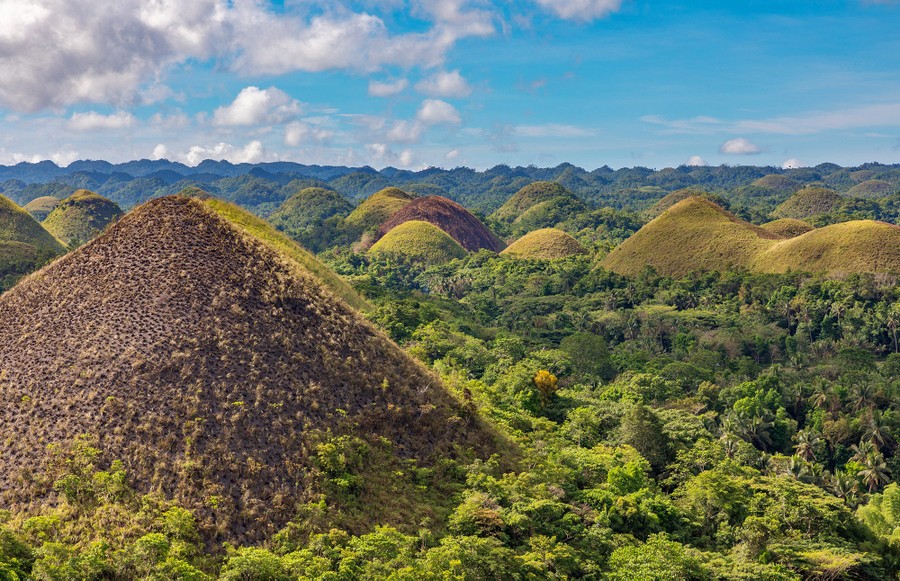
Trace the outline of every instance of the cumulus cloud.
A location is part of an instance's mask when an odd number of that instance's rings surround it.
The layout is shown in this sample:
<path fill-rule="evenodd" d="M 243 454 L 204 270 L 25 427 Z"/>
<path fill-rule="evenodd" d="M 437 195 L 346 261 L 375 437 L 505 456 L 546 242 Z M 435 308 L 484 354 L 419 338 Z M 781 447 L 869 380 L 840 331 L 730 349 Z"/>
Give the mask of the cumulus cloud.
<path fill-rule="evenodd" d="M 334 131 L 306 123 L 300 122 L 294 122 L 285 127 L 284 142 L 287 146 L 295 147 L 305 145 L 326 143 L 335 135 Z"/>
<path fill-rule="evenodd" d="M 736 138 L 727 141 L 720 146 L 719 151 L 720 153 L 732 155 L 749 155 L 761 153 L 761 148 L 751 141 L 745 138 Z"/>
<path fill-rule="evenodd" d="M 439 72 L 417 83 L 415 87 L 418 92 L 434 97 L 455 98 L 459 98 L 467 96 L 473 91 L 463 76 L 457 71 L 451 71 L 449 72 Z"/>
<path fill-rule="evenodd" d="M 372 163 L 378 165 L 392 165 L 404 168 L 412 167 L 415 163 L 414 153 L 409 149 L 405 149 L 398 153 L 394 152 L 389 145 L 381 143 L 372 143 L 364 145 L 366 150 Z"/>
<path fill-rule="evenodd" d="M 372 80 L 369 82 L 368 89 L 368 95 L 376 97 L 389 97 L 400 93 L 405 90 L 408 85 L 408 81 L 405 79 L 400 79 L 395 81 L 383 82 Z"/>
<path fill-rule="evenodd" d="M 431 68 L 443 64 L 447 52 L 463 37 L 492 35 L 495 31 L 492 12 L 473 9 L 461 0 L 440 2 L 418 1 L 419 11 L 432 22 L 427 30 L 392 35 L 382 18 L 341 8 L 309 17 L 298 4 L 279 12 L 261 0 L 195 0 L 187 3 L 176 0 L 120 0 L 114 3 L 86 3 L 67 0 L 6 0 L 0 4 L 0 106 L 27 112 L 85 102 L 124 106 L 167 98 L 170 94 L 160 81 L 172 67 L 191 61 L 215 61 L 222 66 L 247 75 L 275 75 L 298 71 L 316 72 L 330 69 L 377 70 L 386 66 Z"/>
<path fill-rule="evenodd" d="M 82 113 L 74 113 L 70 118 L 67 124 L 68 129 L 73 131 L 84 132 L 100 130 L 111 130 L 129 128 L 136 124 L 136 119 L 131 113 L 125 112 L 118 112 L 108 115 L 104 115 L 93 111 Z"/>
<path fill-rule="evenodd" d="M 293 99 L 286 93 L 274 87 L 262 90 L 254 86 L 248 86 L 241 91 L 230 105 L 217 108 L 214 112 L 212 121 L 215 126 L 250 126 L 262 124 L 279 124 L 289 121 L 301 112 L 301 106 L 299 102 Z"/>
<path fill-rule="evenodd" d="M 619 10 L 621 6 L 621 0 L 536 0 L 537 4 L 555 13 L 562 18 L 583 21 L 588 21 L 606 16 Z"/>
<path fill-rule="evenodd" d="M 795 169 L 805 167 L 805 164 L 800 160 L 796 158 L 791 158 L 784 161 L 782 165 L 782 169 Z"/>
<path fill-rule="evenodd" d="M 460 154 L 460 150 L 458 149 L 452 149 L 445 154 L 445 159 L 449 161 L 450 161 L 454 160 L 458 158 Z"/>
<path fill-rule="evenodd" d="M 460 114 L 450 103 L 437 99 L 426 99 L 422 103 L 417 113 L 416 119 L 427 125 L 450 124 L 461 124 L 461 119 Z"/>
<path fill-rule="evenodd" d="M 155 160 L 162 159 L 166 159 L 170 154 L 169 150 L 164 144 L 160 143 L 155 146 L 153 150 L 151 155 L 151 159 Z"/>
<path fill-rule="evenodd" d="M 227 143 L 222 142 L 210 147 L 195 145 L 190 148 L 187 153 L 181 156 L 188 165 L 195 166 L 205 159 L 224 160 L 234 163 L 256 163 L 261 161 L 265 154 L 265 149 L 260 141 L 255 140 L 248 143 L 244 148 L 239 148 Z"/>
<path fill-rule="evenodd" d="M 696 167 L 701 167 L 709 165 L 707 161 L 702 157 L 698 155 L 692 155 L 686 163 L 687 166 Z"/>

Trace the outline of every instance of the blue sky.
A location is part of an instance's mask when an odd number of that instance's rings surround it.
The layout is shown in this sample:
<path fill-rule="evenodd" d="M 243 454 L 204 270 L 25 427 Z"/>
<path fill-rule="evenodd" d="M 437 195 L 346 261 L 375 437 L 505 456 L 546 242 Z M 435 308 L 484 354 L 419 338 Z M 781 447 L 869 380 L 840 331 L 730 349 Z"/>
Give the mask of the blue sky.
<path fill-rule="evenodd" d="M 900 0 L 855 0 L 843 2 L 658 2 L 635 0 L 367 0 L 337 2 L 234 0 L 122 0 L 113 4 L 65 0 L 3 0 L 0 9 L 0 164 L 51 159 L 63 165 L 75 159 L 125 160 L 163 157 L 195 165 L 203 158 L 405 167 L 575 164 L 590 169 L 604 165 L 662 167 L 690 164 L 812 165 L 827 161 L 849 166 L 869 161 L 900 164 Z"/>

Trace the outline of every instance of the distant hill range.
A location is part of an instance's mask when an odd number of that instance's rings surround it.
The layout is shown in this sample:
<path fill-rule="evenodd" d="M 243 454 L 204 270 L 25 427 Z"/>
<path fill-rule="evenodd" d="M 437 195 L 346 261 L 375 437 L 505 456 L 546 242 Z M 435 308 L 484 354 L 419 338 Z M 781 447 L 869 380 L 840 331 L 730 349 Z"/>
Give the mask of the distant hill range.
<path fill-rule="evenodd" d="M 551 168 L 498 166 L 482 171 L 461 167 L 450 169 L 430 168 L 418 171 L 384 168 L 309 165 L 287 162 L 244 164 L 207 160 L 194 167 L 165 160 L 140 160 L 117 164 L 101 161 L 81 160 L 62 168 L 49 161 L 0 166 L 0 193 L 22 206 L 37 198 L 48 196 L 64 199 L 79 189 L 88 189 L 111 200 L 126 209 L 152 198 L 175 193 L 189 186 L 199 186 L 217 197 L 231 201 L 265 215 L 275 211 L 288 198 L 304 188 L 328 186 L 352 201 L 361 200 L 391 185 L 420 196 L 442 195 L 485 214 L 495 211 L 520 189 L 536 181 L 557 182 L 582 201 L 595 205 L 621 208 L 640 200 L 647 200 L 646 206 L 632 209 L 646 209 L 666 193 L 693 186 L 712 192 L 739 188 L 785 196 L 807 185 L 828 188 L 846 196 L 870 199 L 900 193 L 900 165 L 866 164 L 856 167 L 843 167 L 828 163 L 806 168 L 788 169 L 748 166 L 693 167 L 683 166 L 656 170 L 642 167 L 614 169 L 606 166 L 589 171 L 566 163 Z"/>

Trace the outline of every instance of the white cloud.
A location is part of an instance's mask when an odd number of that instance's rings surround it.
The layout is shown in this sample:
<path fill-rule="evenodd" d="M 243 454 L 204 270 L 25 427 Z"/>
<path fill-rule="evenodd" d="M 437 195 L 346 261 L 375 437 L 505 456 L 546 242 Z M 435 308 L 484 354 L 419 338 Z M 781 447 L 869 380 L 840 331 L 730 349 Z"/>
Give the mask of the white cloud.
<path fill-rule="evenodd" d="M 285 128 L 284 143 L 289 146 L 294 147 L 304 145 L 325 143 L 335 136 L 335 132 L 327 129 L 306 123 L 300 122 L 295 122 L 290 124 Z"/>
<path fill-rule="evenodd" d="M 426 99 L 422 103 L 417 113 L 417 119 L 426 125 L 449 124 L 461 124 L 461 118 L 458 111 L 450 104 L 444 101 L 437 99 Z"/>
<path fill-rule="evenodd" d="M 460 149 L 455 149 L 448 151 L 445 155 L 445 159 L 449 161 L 455 160 L 455 159 L 459 157 L 460 153 Z"/>
<path fill-rule="evenodd" d="M 248 143 L 244 148 L 239 148 L 227 143 L 219 143 L 211 147 L 207 147 L 196 145 L 191 147 L 181 158 L 189 165 L 195 166 L 205 159 L 226 160 L 232 163 L 256 163 L 262 160 L 265 154 L 265 150 L 261 142 L 255 140 Z"/>
<path fill-rule="evenodd" d="M 409 149 L 402 150 L 399 154 L 394 152 L 387 144 L 379 143 L 365 144 L 365 148 L 369 156 L 371 163 L 377 165 L 393 165 L 402 168 L 411 168 L 415 163 L 414 153 Z"/>
<path fill-rule="evenodd" d="M 709 165 L 707 161 L 702 157 L 698 155 L 692 155 L 686 163 L 687 166 L 696 167 L 701 167 Z"/>
<path fill-rule="evenodd" d="M 805 167 L 805 164 L 800 160 L 795 158 L 791 158 L 785 161 L 784 161 L 782 165 L 782 169 L 795 169 Z"/>
<path fill-rule="evenodd" d="M 415 85 L 415 89 L 419 92 L 433 97 L 456 98 L 466 97 L 473 91 L 465 79 L 458 71 L 451 71 L 449 72 L 439 72 L 427 78 L 422 80 Z"/>
<path fill-rule="evenodd" d="M 547 124 L 543 125 L 519 125 L 514 127 L 512 131 L 514 135 L 528 137 L 551 137 L 563 138 L 590 137 L 596 135 L 593 130 L 566 124 Z"/>
<path fill-rule="evenodd" d="M 536 0 L 537 4 L 556 13 L 560 18 L 587 21 L 606 16 L 611 13 L 619 10 L 621 6 L 622 0 Z"/>
<path fill-rule="evenodd" d="M 108 115 L 104 115 L 93 111 L 82 113 L 74 113 L 70 118 L 67 124 L 69 130 L 81 132 L 86 132 L 100 130 L 111 130 L 129 128 L 135 125 L 136 121 L 135 117 L 130 113 L 121 111 Z"/>
<path fill-rule="evenodd" d="M 761 148 L 746 138 L 736 138 L 727 141 L 720 146 L 719 151 L 720 153 L 732 155 L 743 155 L 758 154 L 762 152 Z"/>
<path fill-rule="evenodd" d="M 408 81 L 405 79 L 399 79 L 399 80 L 388 82 L 381 82 L 373 80 L 370 80 L 368 87 L 368 95 L 376 97 L 389 97 L 400 93 L 405 90 L 408 85 Z"/>
<path fill-rule="evenodd" d="M 213 114 L 212 123 L 217 126 L 250 126 L 262 124 L 280 124 L 288 121 L 297 116 L 301 111 L 301 106 L 299 102 L 293 99 L 286 93 L 274 87 L 262 90 L 254 86 L 248 86 L 241 91 L 230 105 L 217 108 Z"/>
<path fill-rule="evenodd" d="M 410 143 L 418 142 L 425 128 L 424 123 L 418 120 L 413 121 L 403 120 L 399 120 L 394 122 L 386 134 L 386 139 L 391 142 Z"/>
<path fill-rule="evenodd" d="M 162 159 L 166 159 L 170 154 L 169 150 L 164 144 L 160 143 L 155 146 L 153 150 L 151 155 L 151 159 L 155 160 Z"/>

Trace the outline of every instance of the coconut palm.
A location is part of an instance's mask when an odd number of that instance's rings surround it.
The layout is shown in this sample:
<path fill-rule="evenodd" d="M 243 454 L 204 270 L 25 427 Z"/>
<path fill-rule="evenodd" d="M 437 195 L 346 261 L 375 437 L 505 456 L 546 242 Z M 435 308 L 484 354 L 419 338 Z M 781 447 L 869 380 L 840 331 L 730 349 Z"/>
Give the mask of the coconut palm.
<path fill-rule="evenodd" d="M 797 456 L 809 462 L 816 461 L 815 448 L 820 441 L 819 435 L 811 430 L 804 430 L 797 433 L 794 439 L 797 443 L 795 446 L 795 452 Z"/>
<path fill-rule="evenodd" d="M 890 482 L 890 473 L 883 456 L 880 452 L 868 455 L 863 464 L 863 469 L 858 472 L 858 476 L 862 478 L 863 482 L 867 487 L 870 494 L 876 490 L 882 485 Z"/>

